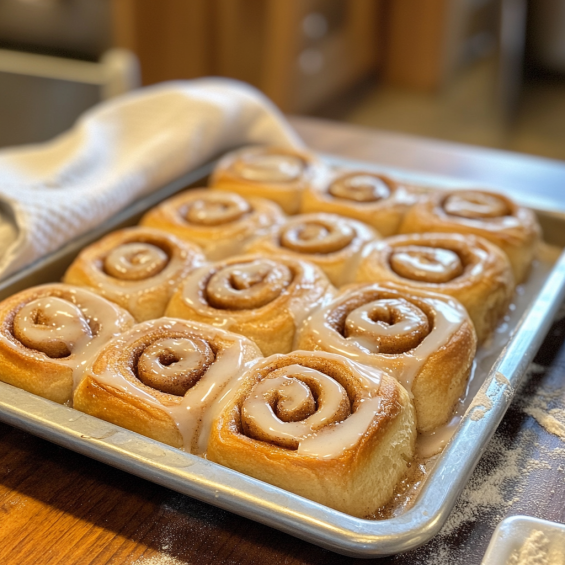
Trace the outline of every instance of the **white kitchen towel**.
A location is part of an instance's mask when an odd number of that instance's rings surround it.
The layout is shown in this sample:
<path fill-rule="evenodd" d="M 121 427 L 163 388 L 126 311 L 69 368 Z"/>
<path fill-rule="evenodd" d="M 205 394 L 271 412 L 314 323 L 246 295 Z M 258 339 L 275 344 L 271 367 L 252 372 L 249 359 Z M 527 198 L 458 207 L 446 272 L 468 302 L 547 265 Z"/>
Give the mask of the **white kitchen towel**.
<path fill-rule="evenodd" d="M 71 130 L 46 143 L 0 150 L 0 279 L 13 273 L 97 225 L 140 196 L 146 194 L 202 164 L 219 153 L 246 144 L 271 144 L 289 147 L 301 147 L 302 143 L 286 122 L 278 109 L 263 95 L 248 85 L 227 79 L 212 78 L 189 81 L 176 81 L 145 88 L 98 105 L 84 114 Z"/>

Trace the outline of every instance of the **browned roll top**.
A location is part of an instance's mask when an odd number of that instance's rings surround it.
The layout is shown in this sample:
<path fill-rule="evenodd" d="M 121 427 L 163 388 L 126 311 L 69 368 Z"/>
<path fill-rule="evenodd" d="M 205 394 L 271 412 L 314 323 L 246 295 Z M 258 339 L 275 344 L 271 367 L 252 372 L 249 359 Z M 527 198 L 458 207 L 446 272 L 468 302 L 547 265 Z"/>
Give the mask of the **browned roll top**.
<path fill-rule="evenodd" d="M 215 355 L 209 343 L 196 336 L 178 336 L 156 339 L 136 352 L 137 361 L 132 366 L 132 370 L 136 377 L 147 386 L 171 395 L 182 396 L 197 383 L 206 372 L 215 359 Z"/>
<path fill-rule="evenodd" d="M 449 215 L 459 217 L 471 219 L 492 219 L 512 215 L 512 208 L 510 202 L 505 198 L 499 195 L 478 191 L 461 191 L 447 196 L 442 203 L 443 210 Z"/>
<path fill-rule="evenodd" d="M 292 251 L 305 254 L 326 254 L 338 252 L 346 248 L 353 240 L 355 236 L 355 231 L 351 226 L 343 222 L 326 219 L 310 219 L 299 222 L 293 222 L 284 227 L 280 235 L 280 240 L 281 246 Z"/>
<path fill-rule="evenodd" d="M 352 408 L 347 392 L 342 385 L 320 370 L 301 365 L 274 368 L 264 379 L 253 387 L 243 402 L 241 409 L 241 423 L 243 433 L 249 437 L 285 448 L 297 450 L 301 439 L 326 427 L 343 421 L 351 414 Z"/>
<path fill-rule="evenodd" d="M 132 242 L 120 245 L 113 249 L 108 254 L 103 260 L 103 271 L 109 276 L 119 280 L 130 281 L 140 281 L 155 276 L 164 270 L 170 260 L 169 252 L 154 243 L 144 242 Z"/>
<path fill-rule="evenodd" d="M 389 354 L 398 354 L 407 352 L 417 347 L 429 333 L 434 324 L 429 319 L 427 313 L 421 309 L 426 305 L 417 305 L 402 298 L 391 298 L 375 297 L 373 301 L 357 306 L 353 304 L 347 304 L 341 314 L 342 319 L 335 320 L 337 327 L 343 327 L 342 332 L 343 337 L 357 339 L 373 352 Z M 347 306 L 353 308 L 348 311 Z"/>
<path fill-rule="evenodd" d="M 232 172 L 243 179 L 254 182 L 283 183 L 290 183 L 299 179 L 304 173 L 308 165 L 306 161 L 298 155 L 279 149 L 266 149 L 260 152 L 256 151 L 243 152 L 233 163 L 231 167 Z"/>
<path fill-rule="evenodd" d="M 404 278 L 416 281 L 438 284 L 449 282 L 462 275 L 469 258 L 463 253 L 459 254 L 456 250 L 437 247 L 431 247 L 416 245 L 407 245 L 394 248 L 389 258 L 390 268 L 398 275 Z"/>
<path fill-rule="evenodd" d="M 63 358 L 71 355 L 75 343 L 85 337 L 92 337 L 94 333 L 87 318 L 79 307 L 71 302 L 54 296 L 49 297 L 41 297 L 26 304 L 14 315 L 12 334 L 21 344 L 30 349 L 42 352 L 51 358 Z"/>
<path fill-rule="evenodd" d="M 287 265 L 265 258 L 259 258 L 251 261 L 228 265 L 213 273 L 205 284 L 205 296 L 208 303 L 215 308 L 229 310 L 244 310 L 260 308 L 277 299 L 291 283 L 293 279 L 293 273 Z"/>
<path fill-rule="evenodd" d="M 179 210 L 180 216 L 189 224 L 204 226 L 216 226 L 228 224 L 242 219 L 251 212 L 251 206 L 245 199 L 236 194 L 217 192 L 208 192 L 205 198 L 196 199 L 188 203 Z"/>
<path fill-rule="evenodd" d="M 384 177 L 375 174 L 354 172 L 342 176 L 333 181 L 327 191 L 334 197 L 357 202 L 375 202 L 389 198 L 391 194 L 391 189 Z"/>

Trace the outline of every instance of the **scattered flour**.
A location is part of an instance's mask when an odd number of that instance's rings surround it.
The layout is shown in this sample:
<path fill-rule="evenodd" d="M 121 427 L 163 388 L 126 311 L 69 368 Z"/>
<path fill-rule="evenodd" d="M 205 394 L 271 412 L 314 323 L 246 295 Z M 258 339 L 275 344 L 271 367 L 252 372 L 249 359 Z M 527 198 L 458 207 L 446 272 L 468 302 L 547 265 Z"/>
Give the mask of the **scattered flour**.
<path fill-rule="evenodd" d="M 565 388 L 550 389 L 546 388 L 539 388 L 532 397 L 528 397 L 524 394 L 519 401 L 523 411 L 534 418 L 546 431 L 559 437 L 565 442 Z"/>
<path fill-rule="evenodd" d="M 565 424 L 561 422 L 556 418 L 555 414 L 559 415 L 561 419 L 565 420 L 565 410 L 554 409 L 549 411 L 533 406 L 525 406 L 525 412 L 535 418 L 538 422 L 541 425 L 550 433 L 559 437 L 565 441 Z"/>
<path fill-rule="evenodd" d="M 516 436 L 499 431 L 495 434 L 442 530 L 433 540 L 421 548 L 404 555 L 405 560 L 409 555 L 411 563 L 430 565 L 466 565 L 470 562 L 480 562 L 482 555 L 471 556 L 468 552 L 474 545 L 469 540 L 462 545 L 454 540 L 474 535 L 470 525 L 479 520 L 487 522 L 494 528 L 517 504 L 517 511 L 527 484 L 531 495 L 532 484 L 530 474 L 554 468 L 565 473 L 565 447 L 554 447 L 542 445 L 535 431 L 526 429 Z M 537 419 L 536 409 L 557 421 L 560 426 L 565 425 L 565 419 L 562 419 L 565 389 L 552 390 L 541 388 L 533 396 L 524 394 L 524 389 L 518 392 L 513 410 L 530 414 Z M 483 394 L 472 403 L 481 418 L 492 406 L 488 397 Z M 525 561 L 527 553 L 519 554 L 511 565 L 556 565 L 551 561 Z M 529 381 L 546 372 L 546 367 L 532 363 L 524 380 Z M 536 537 L 524 551 L 531 551 L 533 542 L 540 542 Z M 476 544 L 484 547 L 488 539 Z M 556 563 L 565 564 L 565 560 Z"/>
<path fill-rule="evenodd" d="M 507 565 L 553 565 L 549 560 L 549 540 L 544 533 L 538 530 L 533 530 L 520 549 L 513 552 Z"/>
<path fill-rule="evenodd" d="M 473 421 L 477 421 L 483 418 L 486 413 L 492 409 L 492 401 L 487 395 L 485 391 L 481 389 L 476 395 L 469 407 L 467 411 L 471 413 L 471 418 Z"/>
<path fill-rule="evenodd" d="M 147 558 L 143 557 L 140 558 L 133 563 L 133 565 L 186 565 L 186 562 L 177 559 L 169 555 L 163 554 L 159 554 Z"/>

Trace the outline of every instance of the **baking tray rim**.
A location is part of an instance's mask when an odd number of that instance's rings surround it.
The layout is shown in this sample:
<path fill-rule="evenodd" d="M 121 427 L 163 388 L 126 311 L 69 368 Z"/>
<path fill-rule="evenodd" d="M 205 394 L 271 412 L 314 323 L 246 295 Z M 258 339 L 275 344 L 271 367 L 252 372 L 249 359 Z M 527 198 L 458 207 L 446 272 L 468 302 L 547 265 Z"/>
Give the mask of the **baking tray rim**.
<path fill-rule="evenodd" d="M 506 347 L 492 366 L 481 388 L 481 398 L 489 398 L 488 405 L 472 403 L 462 420 L 452 440 L 443 451 L 412 508 L 397 517 L 378 521 L 352 517 L 245 475 L 37 396 L 0 382 L 0 420 L 58 444 L 179 492 L 283 531 L 336 552 L 353 557 L 381 557 L 410 550 L 428 541 L 441 529 L 511 401 L 519 381 L 548 331 L 556 309 L 565 296 L 565 252 L 563 252 L 546 279 L 539 293 L 520 319 Z M 0 292 L 19 291 L 18 285 L 63 257 L 72 248 L 80 247 L 170 195 L 206 176 L 214 165 L 208 164 L 168 184 L 161 189 L 135 202 L 93 230 L 56 252 L 1 282 Z M 363 162 L 327 157 L 331 162 L 359 165 Z M 565 214 L 553 211 L 552 215 L 565 223 Z M 362 163 L 373 169 L 380 169 L 375 163 Z M 452 179 L 461 186 L 466 185 L 459 179 Z M 429 183 L 430 175 L 421 176 Z"/>

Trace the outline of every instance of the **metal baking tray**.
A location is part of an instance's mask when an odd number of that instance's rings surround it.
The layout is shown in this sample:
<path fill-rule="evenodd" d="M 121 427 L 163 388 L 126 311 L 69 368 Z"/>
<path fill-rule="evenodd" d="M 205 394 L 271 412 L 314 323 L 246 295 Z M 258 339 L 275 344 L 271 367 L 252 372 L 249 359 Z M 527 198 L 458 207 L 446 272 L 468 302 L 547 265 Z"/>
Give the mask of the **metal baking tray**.
<path fill-rule="evenodd" d="M 262 523 L 341 554 L 357 557 L 379 557 L 407 551 L 426 542 L 439 532 L 508 407 L 521 377 L 538 349 L 565 294 L 565 253 L 551 266 L 538 266 L 526 287 L 533 300 L 528 304 L 524 298 L 507 322 L 511 337 L 477 364 L 473 390 L 469 392 L 465 413 L 452 439 L 437 460 L 413 505 L 403 513 L 386 520 L 369 520 L 352 517 L 203 459 L 0 382 L 0 420 L 65 447 L 179 492 Z M 133 204 L 93 231 L 0 283 L 0 299 L 32 285 L 58 280 L 80 249 L 110 231 L 136 222 L 142 213 L 159 201 L 190 185 L 201 185 L 213 165 L 207 165 L 185 176 Z M 544 202 L 542 208 L 536 209 L 547 243 L 565 248 L 565 213 L 551 211 Z M 385 171 L 424 185 L 465 187 L 461 180 L 408 173 L 399 170 L 362 164 L 366 168 Z M 330 163 L 352 166 L 355 162 L 332 158 Z M 482 383 L 477 396 L 474 390 Z"/>

